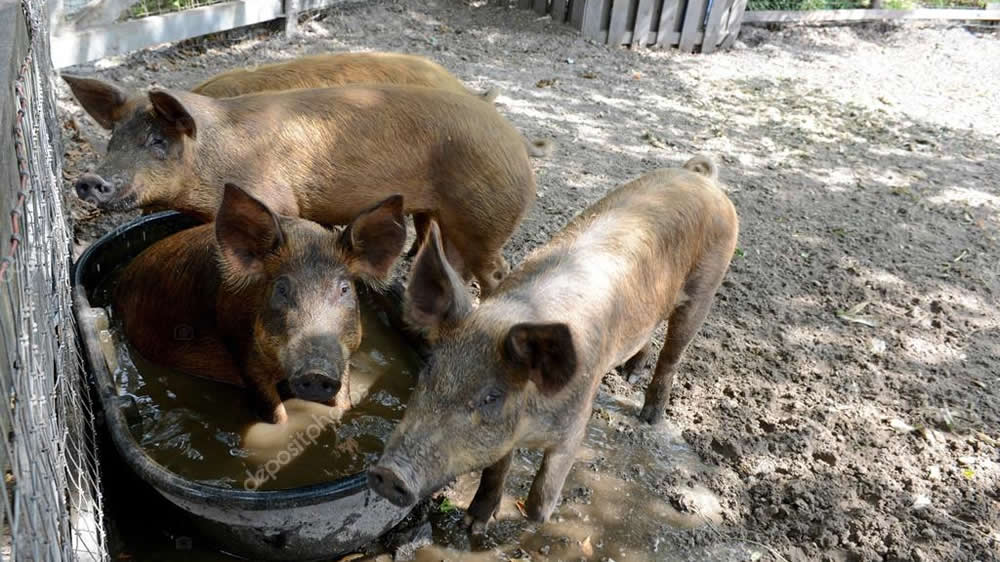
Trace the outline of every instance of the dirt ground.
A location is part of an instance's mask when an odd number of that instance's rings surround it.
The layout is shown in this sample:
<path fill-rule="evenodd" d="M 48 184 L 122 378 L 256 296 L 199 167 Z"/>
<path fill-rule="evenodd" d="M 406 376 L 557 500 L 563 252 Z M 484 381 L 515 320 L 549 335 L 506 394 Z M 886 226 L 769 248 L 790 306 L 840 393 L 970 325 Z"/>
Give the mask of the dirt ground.
<path fill-rule="evenodd" d="M 734 50 L 706 56 L 606 48 L 528 11 L 456 1 L 384 0 L 342 5 L 303 24 L 304 33 L 293 40 L 261 28 L 143 53 L 81 69 L 138 89 L 153 84 L 185 88 L 224 69 L 322 51 L 389 50 L 430 55 L 475 88 L 500 87 L 499 110 L 529 136 L 554 138 L 559 146 L 552 158 L 535 161 L 540 198 L 506 249 L 515 264 L 581 210 L 617 185 L 657 167 L 679 165 L 696 151 L 713 153 L 742 221 L 739 249 L 706 324 L 681 364 L 665 426 L 651 429 L 635 419 L 650 370 L 634 381 L 607 374 L 589 435 L 554 521 L 542 527 L 525 522 L 516 509 L 540 455 L 530 450 L 519 455 L 499 520 L 484 538 L 471 540 L 460 530 L 460 508 L 470 500 L 475 480 L 460 479 L 435 503 L 435 548 L 417 555 L 427 559 L 483 559 L 728 560 L 1000 560 L 1000 183 L 1000 36 L 987 29 L 896 27 L 745 29 Z M 66 127 L 66 190 L 81 171 L 97 162 L 105 136 L 61 87 L 59 104 Z M 72 196 L 78 249 L 128 216 L 99 216 Z"/>

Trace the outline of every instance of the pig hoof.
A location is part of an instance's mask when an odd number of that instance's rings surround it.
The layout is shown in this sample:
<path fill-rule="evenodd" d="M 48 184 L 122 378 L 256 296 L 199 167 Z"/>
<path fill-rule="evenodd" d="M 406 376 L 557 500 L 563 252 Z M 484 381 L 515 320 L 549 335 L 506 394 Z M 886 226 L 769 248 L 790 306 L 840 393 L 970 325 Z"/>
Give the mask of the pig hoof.
<path fill-rule="evenodd" d="M 655 425 L 662 421 L 664 417 L 664 409 L 657 407 L 648 405 L 644 405 L 639 415 L 639 419 L 651 425 Z"/>
<path fill-rule="evenodd" d="M 548 507 L 548 508 L 538 505 L 534 505 L 529 501 L 525 508 L 526 517 L 530 521 L 537 523 L 546 523 L 550 518 L 551 514 L 554 510 L 556 506 Z"/>
<path fill-rule="evenodd" d="M 464 522 L 472 535 L 483 535 L 488 528 L 489 520 L 483 520 L 477 519 L 467 513 L 464 518 Z"/>

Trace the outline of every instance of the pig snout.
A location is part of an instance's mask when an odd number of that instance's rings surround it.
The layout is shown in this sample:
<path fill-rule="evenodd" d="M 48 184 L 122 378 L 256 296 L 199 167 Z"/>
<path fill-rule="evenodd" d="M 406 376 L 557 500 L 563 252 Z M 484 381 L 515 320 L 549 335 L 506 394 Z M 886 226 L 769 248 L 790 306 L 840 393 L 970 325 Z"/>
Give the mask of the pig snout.
<path fill-rule="evenodd" d="M 302 399 L 317 402 L 327 402 L 333 399 L 341 387 L 341 371 L 328 361 L 315 361 L 301 369 L 289 379 L 289 384 L 292 391 L 296 396 Z"/>
<path fill-rule="evenodd" d="M 330 402 L 341 388 L 348 367 L 346 359 L 348 355 L 335 335 L 325 334 L 298 340 L 298 344 L 293 344 L 286 358 L 289 388 L 294 395 L 304 400 L 319 402 Z"/>
<path fill-rule="evenodd" d="M 84 173 L 77 181 L 75 185 L 76 192 L 79 198 L 85 201 L 95 204 L 102 204 L 114 198 L 116 190 L 114 184 L 106 180 L 99 175 L 91 173 Z"/>
<path fill-rule="evenodd" d="M 368 481 L 369 487 L 377 493 L 399 507 L 406 507 L 416 502 L 416 496 L 413 487 L 407 483 L 398 471 L 386 466 L 377 465 L 369 470 Z"/>

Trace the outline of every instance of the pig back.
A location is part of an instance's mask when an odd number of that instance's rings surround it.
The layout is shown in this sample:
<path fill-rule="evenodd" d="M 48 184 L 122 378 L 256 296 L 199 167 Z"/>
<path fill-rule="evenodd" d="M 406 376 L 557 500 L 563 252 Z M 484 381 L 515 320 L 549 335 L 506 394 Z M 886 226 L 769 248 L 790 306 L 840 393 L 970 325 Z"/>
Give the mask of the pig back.
<path fill-rule="evenodd" d="M 258 92 L 310 88 L 333 87 L 354 84 L 398 84 L 431 87 L 468 95 L 472 94 L 459 80 L 440 65 L 423 57 L 394 53 L 336 53 L 307 56 L 285 62 L 262 65 L 255 68 L 236 69 L 217 75 L 194 87 L 191 91 L 198 94 L 216 98 L 232 97 Z"/>
<path fill-rule="evenodd" d="M 685 284 L 704 264 L 724 259 L 726 265 L 735 245 L 736 217 L 731 202 L 714 183 L 703 176 L 684 170 L 656 170 L 616 189 L 578 215 L 548 243 L 537 250 L 500 285 L 498 298 L 520 307 L 537 322 L 565 322 L 570 326 L 582 361 L 593 372 L 602 373 L 623 362 L 646 343 L 659 323 L 684 299 Z"/>
<path fill-rule="evenodd" d="M 233 127 L 217 131 L 225 138 L 204 141 L 216 150 L 228 176 L 255 188 L 254 194 L 270 205 L 280 189 L 293 192 L 297 209 L 280 208 L 285 212 L 323 223 L 344 224 L 370 205 L 393 194 L 403 193 L 407 213 L 448 208 L 489 222 L 494 219 L 498 205 L 509 205 L 521 211 L 535 198 L 534 178 L 522 136 L 492 108 L 470 96 L 415 86 L 379 85 L 313 89 L 251 95 L 219 101 Z"/>

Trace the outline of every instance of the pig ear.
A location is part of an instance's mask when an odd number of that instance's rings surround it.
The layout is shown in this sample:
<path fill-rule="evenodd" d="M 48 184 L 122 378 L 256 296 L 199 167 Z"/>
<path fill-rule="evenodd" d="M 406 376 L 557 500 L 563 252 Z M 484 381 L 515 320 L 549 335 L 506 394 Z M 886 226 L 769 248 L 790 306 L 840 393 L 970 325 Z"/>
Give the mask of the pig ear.
<path fill-rule="evenodd" d="M 171 123 L 177 132 L 188 135 L 192 138 L 196 138 L 197 128 L 195 120 L 191 112 L 176 93 L 163 89 L 151 89 L 148 94 L 153 107 L 158 114 Z"/>
<path fill-rule="evenodd" d="M 123 113 L 128 97 L 127 91 L 113 84 L 97 79 L 63 74 L 62 78 L 70 86 L 71 90 L 86 112 L 90 115 L 105 129 L 112 129 L 113 125 L 124 117 Z"/>
<path fill-rule="evenodd" d="M 276 215 L 264 204 L 234 184 L 225 183 L 223 198 L 215 222 L 215 233 L 220 253 L 220 257 L 227 280 L 235 283 L 246 282 L 254 277 L 263 273 L 263 261 L 266 256 L 279 248 L 283 241 L 283 235 Z"/>
<path fill-rule="evenodd" d="M 447 328 L 454 326 L 472 310 L 471 298 L 459 276 L 451 266 L 446 258 L 441 233 L 436 221 L 430 220 L 430 226 L 412 267 L 408 284 L 405 292 L 404 311 L 406 322 L 412 327 L 422 332 L 433 344 Z"/>
<path fill-rule="evenodd" d="M 510 329 L 503 343 L 503 358 L 512 365 L 517 373 L 526 373 L 527 379 L 533 381 L 542 393 L 546 395 L 555 394 L 569 383 L 576 371 L 577 359 L 569 327 L 562 323 L 537 324 L 529 323 L 519 323 Z"/>
<path fill-rule="evenodd" d="M 338 245 L 345 254 L 347 265 L 352 274 L 371 284 L 378 285 L 388 277 L 392 268 L 403 249 L 406 238 L 406 230 L 402 195 L 393 195 L 358 215 L 343 231 L 338 240 Z"/>

